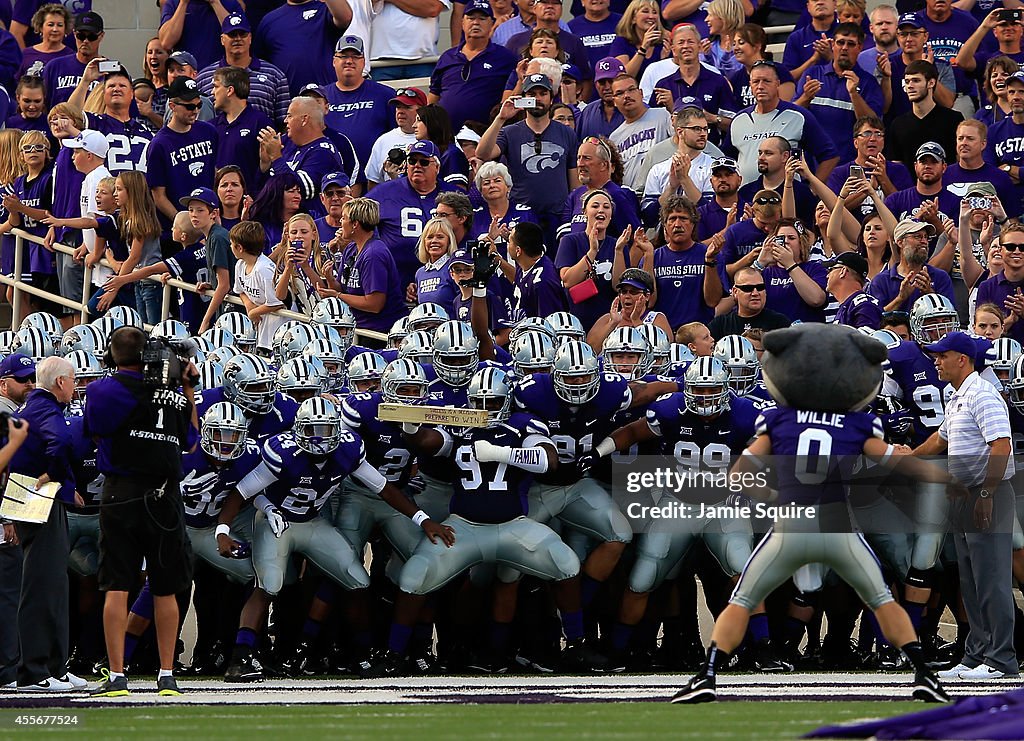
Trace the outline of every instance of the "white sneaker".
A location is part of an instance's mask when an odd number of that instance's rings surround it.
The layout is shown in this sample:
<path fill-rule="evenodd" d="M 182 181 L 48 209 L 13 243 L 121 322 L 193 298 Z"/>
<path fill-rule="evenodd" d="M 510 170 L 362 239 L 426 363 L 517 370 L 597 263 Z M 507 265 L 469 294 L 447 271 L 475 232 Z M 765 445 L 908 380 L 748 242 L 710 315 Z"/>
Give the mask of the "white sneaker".
<path fill-rule="evenodd" d="M 17 690 L 17 685 L 16 680 L 5 684 L 0 685 L 0 690 Z"/>
<path fill-rule="evenodd" d="M 70 683 L 75 690 L 85 690 L 88 686 L 88 681 L 70 672 L 68 672 L 60 678 L 60 681 Z"/>
<path fill-rule="evenodd" d="M 962 673 L 974 670 L 977 667 L 972 667 L 961 662 L 952 668 L 938 672 L 938 678 L 944 680 L 953 680 L 960 679 Z"/>
<path fill-rule="evenodd" d="M 1006 676 L 1004 672 L 993 668 L 985 664 L 983 664 L 978 667 L 960 673 L 959 678 L 963 680 L 996 680 L 1001 679 Z"/>
<path fill-rule="evenodd" d="M 69 682 L 60 680 L 53 677 L 50 677 L 37 683 L 29 685 L 16 687 L 18 691 L 35 692 L 68 692 L 74 689 L 74 685 Z"/>

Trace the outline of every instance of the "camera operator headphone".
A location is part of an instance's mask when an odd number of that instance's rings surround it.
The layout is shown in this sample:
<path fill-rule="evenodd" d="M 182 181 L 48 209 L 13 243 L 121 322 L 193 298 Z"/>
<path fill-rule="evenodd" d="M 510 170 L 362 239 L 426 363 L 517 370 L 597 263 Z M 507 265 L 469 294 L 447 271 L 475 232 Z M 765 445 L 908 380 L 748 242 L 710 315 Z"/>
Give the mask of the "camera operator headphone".
<path fill-rule="evenodd" d="M 116 363 L 112 353 L 111 347 L 114 339 L 120 333 L 129 331 L 142 332 L 135 327 L 126 326 L 118 328 L 111 333 L 108 339 L 102 361 L 103 365 L 112 370 L 116 369 L 118 364 Z M 139 354 L 129 362 L 123 363 L 126 365 L 140 365 L 142 362 L 142 350 L 140 349 Z"/>

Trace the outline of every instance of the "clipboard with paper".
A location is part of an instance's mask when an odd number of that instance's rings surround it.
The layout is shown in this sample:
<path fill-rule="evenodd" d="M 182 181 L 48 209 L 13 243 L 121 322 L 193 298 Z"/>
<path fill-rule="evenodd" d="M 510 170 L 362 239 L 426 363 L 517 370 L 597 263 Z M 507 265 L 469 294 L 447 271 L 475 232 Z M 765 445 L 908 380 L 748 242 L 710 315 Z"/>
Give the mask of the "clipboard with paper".
<path fill-rule="evenodd" d="M 59 491 L 60 484 L 56 482 L 49 482 L 40 489 L 36 489 L 36 477 L 20 474 L 10 473 L 0 507 L 0 517 L 14 521 L 34 523 L 45 523 L 48 519 L 55 499 Z"/>

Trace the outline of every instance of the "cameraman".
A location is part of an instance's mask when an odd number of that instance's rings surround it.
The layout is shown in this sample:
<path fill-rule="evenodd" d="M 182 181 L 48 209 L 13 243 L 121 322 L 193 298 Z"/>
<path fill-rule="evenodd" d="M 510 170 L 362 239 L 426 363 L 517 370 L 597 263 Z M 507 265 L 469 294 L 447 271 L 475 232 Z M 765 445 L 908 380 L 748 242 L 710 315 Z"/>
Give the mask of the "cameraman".
<path fill-rule="evenodd" d="M 146 334 L 134 327 L 121 327 L 111 334 L 106 363 L 117 370 L 112 376 L 95 381 L 89 388 L 89 402 L 85 409 L 85 434 L 97 438 L 97 467 L 105 476 L 101 505 L 99 587 L 107 592 L 104 613 L 104 628 L 110 671 L 103 683 L 92 693 L 96 696 L 119 696 L 129 694 L 124 671 L 124 645 L 128 616 L 127 593 L 138 584 L 144 558 L 149 585 L 154 598 L 154 614 L 160 663 L 157 687 L 160 695 L 180 695 L 172 673 L 179 614 L 175 594 L 191 586 L 192 574 L 191 548 L 186 535 L 179 484 L 182 471 L 182 451 L 192 450 L 199 439 L 193 385 L 198 375 L 192 362 L 181 361 L 183 394 L 173 387 L 176 382 L 150 383 L 147 367 L 166 346 L 147 339 Z"/>

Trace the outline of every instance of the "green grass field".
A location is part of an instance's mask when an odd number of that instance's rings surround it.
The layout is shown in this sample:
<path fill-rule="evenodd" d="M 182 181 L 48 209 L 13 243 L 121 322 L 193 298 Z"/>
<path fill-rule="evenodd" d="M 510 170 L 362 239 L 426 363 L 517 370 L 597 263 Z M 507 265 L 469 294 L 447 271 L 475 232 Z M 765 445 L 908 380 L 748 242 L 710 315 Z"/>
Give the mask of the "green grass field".
<path fill-rule="evenodd" d="M 302 741 L 321 738 L 396 739 L 513 739 L 517 741 L 550 741 L 561 738 L 588 739 L 666 738 L 735 739 L 792 739 L 825 724 L 891 716 L 921 710 L 926 707 L 918 703 L 902 702 L 728 702 L 696 706 L 674 706 L 667 703 L 584 703 L 509 705 L 398 705 L 330 706 L 318 705 L 188 706 L 103 708 L 21 711 L 0 709 L 0 738 L 62 737 L 115 739 L 129 737 L 191 739 L 260 739 Z M 14 723 L 19 713 L 79 714 L 79 725 L 64 728 L 40 727 L 25 728 Z"/>

